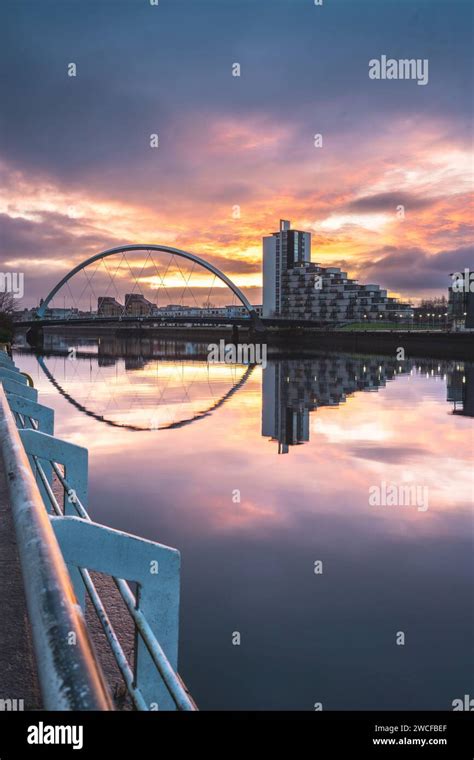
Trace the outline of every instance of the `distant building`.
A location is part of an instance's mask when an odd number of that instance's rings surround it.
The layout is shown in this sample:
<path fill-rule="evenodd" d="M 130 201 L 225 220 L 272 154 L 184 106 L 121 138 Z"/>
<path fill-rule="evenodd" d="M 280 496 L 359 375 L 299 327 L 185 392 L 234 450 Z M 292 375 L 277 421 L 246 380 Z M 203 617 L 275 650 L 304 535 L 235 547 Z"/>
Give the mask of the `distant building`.
<path fill-rule="evenodd" d="M 452 330 L 474 329 L 474 294 L 470 289 L 473 284 L 468 276 L 461 279 L 458 284 L 453 278 L 453 282 L 448 289 L 448 320 Z M 466 269 L 465 272 L 470 273 L 470 270 Z M 453 273 L 450 277 L 454 278 Z"/>
<path fill-rule="evenodd" d="M 156 311 L 157 316 L 172 316 L 207 317 L 212 316 L 226 318 L 248 317 L 248 312 L 244 305 L 229 305 L 220 307 L 216 306 L 194 307 L 190 307 L 185 305 L 169 304 L 167 306 L 161 307 Z M 262 313 L 262 305 L 256 305 L 252 307 L 260 317 Z"/>
<path fill-rule="evenodd" d="M 47 307 L 45 311 L 44 318 L 47 319 L 67 319 L 73 317 L 77 317 L 79 312 L 78 308 L 57 308 L 55 307 L 51 308 Z"/>
<path fill-rule="evenodd" d="M 104 296 L 100 296 L 98 299 L 97 312 L 98 316 L 108 316 L 106 317 L 115 316 L 121 316 L 124 312 L 124 306 L 117 301 L 114 297 Z"/>
<path fill-rule="evenodd" d="M 248 312 L 245 306 L 241 305 L 228 305 L 223 308 L 223 315 L 229 317 L 244 317 L 248 316 Z M 263 308 L 262 305 L 253 305 L 253 308 L 258 316 L 261 317 Z"/>
<path fill-rule="evenodd" d="M 289 221 L 281 220 L 279 232 L 263 238 L 263 317 L 271 317 L 328 322 L 341 322 L 350 321 L 363 322 L 383 319 L 389 321 L 411 321 L 413 314 L 411 306 L 387 295 L 387 291 L 376 284 L 360 285 L 337 267 L 324 267 L 311 261 L 311 233 L 291 230 Z"/>
<path fill-rule="evenodd" d="M 148 300 L 141 294 L 135 293 L 125 294 L 125 314 L 128 316 L 149 316 L 156 312 L 156 305 Z"/>
<path fill-rule="evenodd" d="M 16 313 L 15 318 L 19 321 L 27 321 L 35 319 L 37 315 L 37 307 L 29 308 L 31 309 L 26 308 Z"/>

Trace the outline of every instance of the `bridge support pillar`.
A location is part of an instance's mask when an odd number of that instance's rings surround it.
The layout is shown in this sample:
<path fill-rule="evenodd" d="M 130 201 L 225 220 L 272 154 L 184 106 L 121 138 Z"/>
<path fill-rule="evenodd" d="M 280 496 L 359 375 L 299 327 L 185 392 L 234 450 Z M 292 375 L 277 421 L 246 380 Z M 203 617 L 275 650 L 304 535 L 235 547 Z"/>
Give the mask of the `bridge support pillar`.
<path fill-rule="evenodd" d="M 38 348 L 43 346 L 44 336 L 43 327 L 40 325 L 34 325 L 28 329 L 26 335 L 26 339 L 29 345 L 33 347 L 38 347 Z"/>

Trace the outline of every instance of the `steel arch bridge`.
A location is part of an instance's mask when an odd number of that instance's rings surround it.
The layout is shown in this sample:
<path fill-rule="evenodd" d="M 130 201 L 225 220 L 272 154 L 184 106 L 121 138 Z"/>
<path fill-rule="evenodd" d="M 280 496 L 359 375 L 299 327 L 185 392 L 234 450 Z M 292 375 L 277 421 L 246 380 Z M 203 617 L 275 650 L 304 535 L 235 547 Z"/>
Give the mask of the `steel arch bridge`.
<path fill-rule="evenodd" d="M 124 256 L 128 253 L 148 253 L 148 258 L 152 252 L 166 253 L 189 261 L 212 274 L 229 288 L 244 308 L 248 315 L 245 319 L 250 319 L 254 326 L 259 327 L 261 323 L 258 314 L 239 287 L 217 267 L 192 253 L 176 248 L 164 245 L 148 244 L 134 244 L 115 247 L 101 252 L 87 259 L 75 267 L 56 284 L 41 304 L 36 313 L 36 321 L 47 322 L 51 321 L 46 318 L 48 306 L 60 290 L 77 274 L 96 262 L 100 262 L 105 259 L 120 254 Z M 55 319 L 56 324 L 63 322 L 79 321 L 74 318 L 65 320 Z M 193 317 L 192 321 L 200 322 L 200 318 Z M 222 321 L 223 318 L 216 318 L 216 322 Z M 121 317 L 115 317 L 115 321 L 119 321 Z M 204 321 L 211 321 L 207 316 Z M 136 317 L 131 320 L 139 321 Z M 184 317 L 179 322 L 188 318 Z M 153 320 L 152 315 L 148 318 Z M 226 319 L 227 323 L 232 320 Z"/>

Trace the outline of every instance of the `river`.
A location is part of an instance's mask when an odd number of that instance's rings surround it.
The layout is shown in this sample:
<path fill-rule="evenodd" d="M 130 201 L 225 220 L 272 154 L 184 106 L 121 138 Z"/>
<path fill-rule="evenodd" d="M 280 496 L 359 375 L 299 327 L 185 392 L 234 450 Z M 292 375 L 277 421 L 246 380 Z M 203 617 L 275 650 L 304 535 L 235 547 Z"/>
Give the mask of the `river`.
<path fill-rule="evenodd" d="M 100 340 L 76 341 L 64 337 L 54 340 L 39 359 L 27 350 L 15 354 L 17 364 L 32 377 L 41 402 L 56 409 L 56 436 L 89 448 L 90 514 L 97 521 L 180 549 L 182 561 L 179 671 L 201 709 L 408 710 L 451 710 L 453 701 L 472 691 L 472 648 L 474 630 L 472 608 L 473 546 L 473 366 L 461 362 L 331 354 L 293 359 L 269 360 L 265 368 L 206 363 L 203 346 L 148 341 L 145 348 L 134 339 L 117 344 Z"/>

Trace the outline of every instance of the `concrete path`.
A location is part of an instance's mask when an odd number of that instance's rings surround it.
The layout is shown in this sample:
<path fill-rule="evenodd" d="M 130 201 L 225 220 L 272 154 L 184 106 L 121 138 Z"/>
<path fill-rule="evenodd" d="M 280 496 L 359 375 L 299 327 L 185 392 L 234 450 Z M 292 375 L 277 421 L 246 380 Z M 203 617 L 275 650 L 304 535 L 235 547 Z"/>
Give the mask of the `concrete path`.
<path fill-rule="evenodd" d="M 4 465 L 0 453 L 0 710 L 19 709 L 32 710 L 41 708 L 41 701 L 35 667 L 23 588 L 23 584 L 17 549 L 12 515 L 10 510 Z"/>

